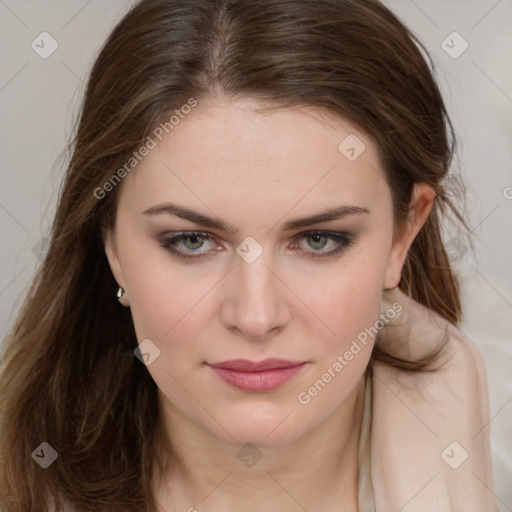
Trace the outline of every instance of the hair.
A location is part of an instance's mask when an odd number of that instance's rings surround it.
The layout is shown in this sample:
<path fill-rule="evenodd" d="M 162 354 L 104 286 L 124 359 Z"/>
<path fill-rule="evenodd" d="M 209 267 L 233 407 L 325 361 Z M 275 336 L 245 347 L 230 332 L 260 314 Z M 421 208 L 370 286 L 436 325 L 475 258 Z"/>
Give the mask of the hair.
<path fill-rule="evenodd" d="M 70 149 L 71 158 L 61 187 L 48 250 L 6 340 L 0 380 L 0 508 L 7 512 L 63 510 L 67 503 L 74 511 L 157 511 L 151 487 L 156 443 L 160 426 L 157 403 L 157 387 L 146 368 L 133 355 L 137 342 L 131 314 L 114 298 L 117 286 L 104 251 L 105 234 L 113 228 L 120 185 L 98 200 L 96 192 L 133 156 L 156 127 L 192 98 L 200 103 L 218 98 L 255 99 L 274 108 L 306 107 L 328 112 L 353 122 L 375 141 L 392 196 L 396 227 L 407 217 L 413 184 L 427 182 L 437 193 L 432 211 L 410 248 L 399 285 L 406 294 L 455 325 L 460 321 L 461 309 L 458 284 L 443 245 L 440 221 L 443 215 L 450 212 L 467 228 L 463 215 L 451 199 L 446 181 L 457 141 L 436 80 L 434 63 L 423 45 L 390 10 L 376 0 L 195 0 L 144 0 L 135 4 L 114 28 L 93 64 Z M 371 359 L 414 371 L 428 370 L 437 352 L 422 361 L 406 361 L 375 348 Z M 60 456 L 44 471 L 30 458 L 33 450 L 46 440 Z"/>

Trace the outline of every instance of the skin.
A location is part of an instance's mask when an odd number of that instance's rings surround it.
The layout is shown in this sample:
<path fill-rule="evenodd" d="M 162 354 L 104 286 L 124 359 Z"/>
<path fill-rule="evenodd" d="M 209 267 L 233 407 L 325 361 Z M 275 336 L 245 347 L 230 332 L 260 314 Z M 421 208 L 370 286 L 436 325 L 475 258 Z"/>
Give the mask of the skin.
<path fill-rule="evenodd" d="M 376 145 L 368 136 L 344 119 L 313 110 L 282 109 L 266 113 L 254 112 L 255 101 L 217 99 L 200 104 L 155 147 L 122 183 L 115 227 L 104 243 L 113 275 L 126 292 L 121 302 L 131 310 L 138 340 L 150 339 L 161 353 L 147 368 L 159 388 L 159 401 L 165 432 L 172 445 L 175 466 L 155 491 L 164 510 L 230 511 L 235 510 L 338 510 L 341 502 L 347 511 L 357 510 L 357 450 L 364 386 L 363 375 L 373 348 L 373 339 L 307 405 L 298 402 L 298 393 L 308 390 L 351 344 L 358 334 L 378 320 L 383 289 L 397 287 L 408 249 L 431 211 L 436 193 L 426 184 L 414 185 L 410 217 L 394 234 L 391 194 L 381 168 Z M 205 364 L 238 358 L 260 361 L 269 357 L 308 362 L 297 375 L 273 391 L 258 393 L 239 390 L 224 382 Z M 144 210 L 168 201 L 234 225 L 236 233 L 207 228 L 171 214 L 144 215 Z M 354 205 L 370 211 L 283 232 L 283 223 L 342 205 Z M 211 238 L 187 239 L 174 246 L 183 252 L 204 254 L 203 259 L 179 259 L 162 246 L 161 235 L 169 237 L 184 231 L 206 231 Z M 301 235 L 315 229 L 353 233 L 353 244 L 334 256 L 312 259 L 311 253 L 326 253 L 340 246 L 335 240 Z M 337 148 L 349 134 L 355 134 L 367 147 L 355 161 L 349 161 Z M 264 251 L 249 264 L 235 250 L 250 235 Z M 236 455 L 247 442 L 261 458 L 253 467 L 246 467 Z"/>

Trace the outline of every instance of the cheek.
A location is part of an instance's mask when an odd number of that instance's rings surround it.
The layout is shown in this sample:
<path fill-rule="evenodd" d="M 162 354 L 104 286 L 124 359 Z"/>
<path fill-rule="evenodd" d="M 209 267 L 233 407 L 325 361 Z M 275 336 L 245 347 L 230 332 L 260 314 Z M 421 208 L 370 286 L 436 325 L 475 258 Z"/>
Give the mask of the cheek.
<path fill-rule="evenodd" d="M 297 402 L 302 406 L 301 413 L 309 419 L 311 426 L 315 426 L 346 399 L 364 373 L 372 353 L 376 333 L 375 326 L 379 318 L 382 294 L 380 280 L 382 273 L 381 265 L 364 266 L 364 272 L 350 274 L 340 278 L 324 289 L 321 300 L 317 302 L 318 310 L 323 312 L 323 318 L 331 331 L 326 335 L 316 337 L 317 345 L 312 349 L 316 359 L 314 366 L 302 385 L 296 397 Z"/>
<path fill-rule="evenodd" d="M 327 351 L 338 350 L 342 349 L 368 327 L 374 324 L 378 317 L 380 309 L 382 293 L 382 284 L 384 276 L 386 259 L 384 254 L 380 254 L 376 251 L 370 253 L 373 257 L 367 258 L 359 253 L 347 262 L 346 266 L 322 281 L 315 294 L 314 308 L 326 326 L 324 339 L 329 341 L 325 345 Z"/>
<path fill-rule="evenodd" d="M 133 236 L 127 235 L 123 242 L 123 269 L 130 298 L 130 309 L 138 341 L 148 338 L 155 342 L 161 349 L 173 340 L 182 339 L 177 334 L 187 329 L 189 339 L 194 340 L 194 330 L 199 331 L 201 322 L 198 317 L 201 313 L 201 299 L 216 283 L 215 275 L 201 274 L 200 265 L 195 266 L 197 277 L 190 279 L 191 272 L 184 272 L 172 261 L 168 253 L 155 242 L 142 243 Z"/>
<path fill-rule="evenodd" d="M 210 310 L 208 294 L 214 283 L 192 281 L 184 281 L 174 276 L 167 276 L 161 273 L 158 278 L 151 276 L 138 282 L 134 282 L 134 298 L 130 303 L 131 311 L 138 339 L 150 338 L 163 349 L 172 347 L 176 356 L 185 344 L 189 352 L 195 347 L 195 340 L 199 338 L 210 320 Z"/>

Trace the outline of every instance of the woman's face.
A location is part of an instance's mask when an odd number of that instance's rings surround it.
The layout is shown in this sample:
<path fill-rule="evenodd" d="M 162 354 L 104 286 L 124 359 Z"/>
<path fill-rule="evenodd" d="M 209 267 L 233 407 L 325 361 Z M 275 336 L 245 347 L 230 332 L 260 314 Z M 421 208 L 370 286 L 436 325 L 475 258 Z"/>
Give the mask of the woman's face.
<path fill-rule="evenodd" d="M 248 100 L 200 104 L 161 138 L 151 135 L 156 145 L 122 184 L 114 236 L 106 242 L 107 254 L 116 279 L 126 291 L 138 339 L 168 418 L 187 422 L 217 438 L 236 444 L 251 442 L 260 446 L 285 445 L 305 434 L 335 412 L 355 389 L 368 363 L 374 340 L 367 330 L 379 320 L 382 289 L 397 285 L 406 251 L 415 231 L 393 243 L 392 200 L 373 141 L 346 121 L 286 108 L 264 114 L 251 111 L 252 102 Z M 330 220 L 314 217 L 337 210 Z"/>

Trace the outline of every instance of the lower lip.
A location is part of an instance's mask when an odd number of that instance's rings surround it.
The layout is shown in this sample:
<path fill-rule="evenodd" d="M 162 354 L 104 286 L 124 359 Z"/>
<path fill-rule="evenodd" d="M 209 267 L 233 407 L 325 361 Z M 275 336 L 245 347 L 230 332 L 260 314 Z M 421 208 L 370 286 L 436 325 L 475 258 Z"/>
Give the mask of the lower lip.
<path fill-rule="evenodd" d="M 301 365 L 287 368 L 281 368 L 256 372 L 245 372 L 211 366 L 212 370 L 222 379 L 229 384 L 241 390 L 256 392 L 263 392 L 270 391 L 277 388 L 295 376 L 307 363 Z"/>

